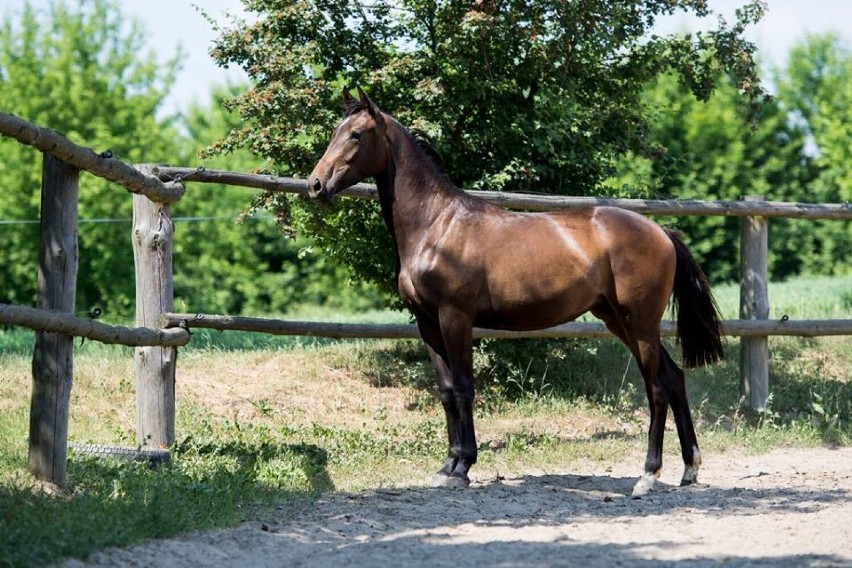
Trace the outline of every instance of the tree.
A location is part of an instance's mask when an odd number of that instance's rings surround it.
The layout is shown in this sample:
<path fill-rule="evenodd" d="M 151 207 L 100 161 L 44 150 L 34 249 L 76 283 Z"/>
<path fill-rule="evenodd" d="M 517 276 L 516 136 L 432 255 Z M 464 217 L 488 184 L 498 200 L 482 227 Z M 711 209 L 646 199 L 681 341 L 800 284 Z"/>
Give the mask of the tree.
<path fill-rule="evenodd" d="M 801 199 L 806 201 L 839 203 L 852 201 L 852 170 L 848 167 L 852 160 L 852 57 L 852 48 L 834 33 L 818 36 L 808 36 L 792 49 L 787 67 L 779 72 L 775 82 L 779 85 L 778 99 L 793 121 L 809 134 L 810 156 L 818 173 L 815 179 L 804 188 Z M 803 271 L 821 274 L 848 273 L 852 270 L 852 222 L 825 221 L 811 224 L 792 223 L 791 246 L 807 263 Z"/>
<path fill-rule="evenodd" d="M 774 70 L 779 95 L 764 105 L 758 118 L 749 126 L 744 119 L 735 86 L 721 79 L 715 93 L 705 102 L 698 101 L 670 75 L 649 88 L 645 96 L 647 106 L 658 109 L 651 131 L 652 143 L 665 150 L 655 159 L 633 156 L 622 158 L 616 175 L 607 183 L 617 187 L 627 184 L 644 188 L 647 193 L 669 197 L 736 200 L 747 194 L 758 194 L 774 200 L 835 203 L 849 200 L 852 185 L 848 170 L 852 117 L 851 110 L 852 59 L 849 50 L 833 35 L 809 37 L 792 49 L 788 67 Z M 773 219 L 770 224 L 770 274 L 775 280 L 802 273 L 830 274 L 848 272 L 852 266 L 852 235 L 849 222 Z M 711 217 L 707 218 L 681 218 L 670 221 L 690 236 L 692 249 L 713 281 L 735 280 L 738 276 L 738 249 L 740 224 L 737 218 Z"/>
<path fill-rule="evenodd" d="M 662 38 L 649 33 L 658 17 L 681 10 L 708 15 L 706 0 L 652 0 L 613 3 L 605 0 L 570 2 L 481 0 L 476 2 L 419 0 L 362 2 L 243 0 L 247 10 L 258 15 L 254 23 L 239 23 L 221 35 L 212 53 L 222 65 L 242 65 L 254 82 L 254 87 L 230 103 L 247 124 L 213 148 L 217 152 L 244 146 L 271 160 L 282 173 L 304 175 L 310 171 L 339 116 L 341 87 L 357 84 L 365 88 L 382 107 L 407 125 L 430 134 L 454 182 L 469 188 L 584 194 L 596 191 L 612 173 L 616 159 L 628 152 L 647 157 L 656 151 L 649 138 L 648 110 L 641 97 L 645 84 L 670 70 L 700 99 L 707 99 L 722 71 L 728 73 L 742 93 L 745 106 L 752 113 L 764 99 L 752 57 L 754 47 L 741 37 L 745 27 L 761 17 L 764 3 L 754 0 L 739 11 L 737 21 L 711 32 Z M 289 225 L 315 238 L 324 251 L 350 265 L 360 277 L 392 284 L 391 246 L 373 203 L 339 202 L 333 214 L 318 215 L 313 207 L 293 199 L 276 199 L 270 203 Z"/>
<path fill-rule="evenodd" d="M 619 165 L 620 174 L 607 183 L 615 185 L 626 183 L 643 188 L 646 193 L 668 198 L 723 200 L 736 201 L 747 195 L 762 195 L 771 200 L 798 200 L 817 173 L 805 151 L 807 134 L 802 127 L 789 119 L 788 113 L 777 99 L 765 103 L 759 117 L 750 124 L 743 115 L 736 86 L 720 77 L 715 93 L 705 102 L 698 101 L 671 76 L 664 76 L 645 93 L 647 106 L 657 109 L 651 130 L 651 142 L 663 150 L 654 159 L 632 156 L 624 158 Z M 733 281 L 739 277 L 739 250 L 740 220 L 735 217 L 682 217 L 662 221 L 680 228 L 689 240 L 691 249 L 713 282 Z M 776 279 L 800 272 L 806 260 L 795 248 L 801 243 L 787 237 L 793 228 L 784 221 L 772 220 L 770 271 Z"/>
<path fill-rule="evenodd" d="M 70 9 L 63 0 L 51 0 L 43 10 L 37 10 L 27 1 L 19 14 L 6 15 L 0 26 L 0 108 L 67 135 L 74 142 L 100 150 L 110 149 L 118 157 L 130 163 L 171 161 L 175 159 L 177 134 L 168 120 L 159 121 L 155 118 L 177 69 L 179 56 L 162 63 L 150 52 L 145 54 L 144 31 L 138 21 L 128 21 L 111 0 L 92 0 Z M 111 221 L 81 224 L 79 235 L 80 258 L 77 305 L 83 311 L 97 304 L 113 314 L 132 315 L 134 288 L 132 251 L 130 243 L 131 198 L 122 188 L 84 174 L 81 178 L 79 218 Z M 0 142 L 4 165 L 0 173 L 0 219 L 26 222 L 38 219 L 40 187 L 41 156 L 36 152 L 4 138 Z M 0 301 L 30 304 L 35 302 L 38 252 L 38 224 L 11 225 L 0 225 Z"/>

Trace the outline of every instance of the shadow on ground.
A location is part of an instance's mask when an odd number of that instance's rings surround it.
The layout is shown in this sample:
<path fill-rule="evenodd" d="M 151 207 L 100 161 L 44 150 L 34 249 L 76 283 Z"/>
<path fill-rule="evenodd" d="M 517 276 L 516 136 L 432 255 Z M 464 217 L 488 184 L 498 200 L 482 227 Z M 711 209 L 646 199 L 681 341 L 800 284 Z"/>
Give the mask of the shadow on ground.
<path fill-rule="evenodd" d="M 841 552 L 821 554 L 807 542 L 791 553 L 789 546 L 775 549 L 771 538 L 758 549 L 742 545 L 745 527 L 760 527 L 767 516 L 784 515 L 784 522 L 795 527 L 815 512 L 850 506 L 850 491 L 843 489 L 817 490 L 798 487 L 776 488 L 714 488 L 702 485 L 680 489 L 660 483 L 652 495 L 638 500 L 627 497 L 636 478 L 601 475 L 545 475 L 475 484 L 467 490 L 411 488 L 323 496 L 295 511 L 283 509 L 235 529 L 152 543 L 133 549 L 103 552 L 88 560 L 91 565 L 147 565 L 149 560 L 176 566 L 368 566 L 387 562 L 416 568 L 430 566 L 494 566 L 517 567 L 563 566 L 774 566 L 847 566 L 852 559 Z M 789 545 L 789 534 L 769 533 L 780 544 Z"/>

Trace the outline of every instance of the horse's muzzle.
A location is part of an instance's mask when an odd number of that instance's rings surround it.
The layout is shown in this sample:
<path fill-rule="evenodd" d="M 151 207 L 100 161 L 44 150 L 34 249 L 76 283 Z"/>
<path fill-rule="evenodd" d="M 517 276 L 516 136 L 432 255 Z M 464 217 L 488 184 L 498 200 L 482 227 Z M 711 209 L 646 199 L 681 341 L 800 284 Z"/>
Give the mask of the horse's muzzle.
<path fill-rule="evenodd" d="M 307 186 L 308 192 L 308 196 L 313 199 L 319 199 L 320 201 L 329 202 L 333 194 L 318 176 L 311 176 L 308 180 Z"/>

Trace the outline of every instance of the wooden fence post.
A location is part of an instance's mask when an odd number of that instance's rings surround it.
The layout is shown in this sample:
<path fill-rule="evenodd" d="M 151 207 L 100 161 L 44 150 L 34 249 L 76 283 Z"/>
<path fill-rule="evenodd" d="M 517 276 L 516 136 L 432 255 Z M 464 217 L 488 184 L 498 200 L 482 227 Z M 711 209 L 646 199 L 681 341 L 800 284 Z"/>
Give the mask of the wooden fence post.
<path fill-rule="evenodd" d="M 66 477 L 67 439 L 70 395 L 73 379 L 73 337 L 61 333 L 36 331 L 32 365 L 33 386 L 30 415 L 30 429 L 28 453 L 28 470 L 38 479 L 64 486 Z M 44 154 L 42 173 L 38 289 L 37 308 L 73 313 L 75 308 L 78 255 L 77 229 L 78 219 L 78 192 L 79 170 L 49 155 Z"/>
<path fill-rule="evenodd" d="M 740 317 L 744 320 L 766 320 L 769 316 L 768 281 L 768 225 L 766 217 L 749 216 L 742 219 L 741 246 L 741 278 Z M 769 361 L 768 338 L 764 336 L 741 337 L 741 391 L 752 409 L 765 409 L 769 391 Z M 762 201 L 764 196 L 745 196 L 744 201 Z"/>
<path fill-rule="evenodd" d="M 174 225 L 170 215 L 170 205 L 154 202 L 142 195 L 133 195 L 133 241 L 136 281 L 136 325 L 140 327 L 158 328 L 160 314 L 171 311 L 173 304 L 173 291 L 172 260 Z M 137 394 L 137 443 L 141 446 L 155 448 L 167 448 L 175 442 L 175 375 L 177 352 L 175 347 L 136 347 L 135 352 L 135 363 Z M 144 165 L 140 170 L 150 175 L 150 169 Z"/>

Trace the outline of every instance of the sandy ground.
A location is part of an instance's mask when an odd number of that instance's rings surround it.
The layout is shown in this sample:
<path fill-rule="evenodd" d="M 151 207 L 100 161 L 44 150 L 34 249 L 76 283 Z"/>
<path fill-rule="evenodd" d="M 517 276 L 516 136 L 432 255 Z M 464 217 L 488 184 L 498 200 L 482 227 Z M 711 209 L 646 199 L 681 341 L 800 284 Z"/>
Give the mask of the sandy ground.
<path fill-rule="evenodd" d="M 435 567 L 495 566 L 502 567 L 581 566 L 655 567 L 660 566 L 852 566 L 852 448 L 834 449 L 779 449 L 763 455 L 726 454 L 714 456 L 701 472 L 699 485 L 686 488 L 673 487 L 681 472 L 668 469 L 652 494 L 637 500 L 629 497 L 640 456 L 633 456 L 602 471 L 600 464 L 579 465 L 570 472 L 476 481 L 467 489 L 429 489 L 422 487 L 387 489 L 354 494 L 331 494 L 296 509 L 286 508 L 233 529 L 190 534 L 124 549 L 106 549 L 83 561 L 65 561 L 65 568 L 89 566 L 197 566 L 312 567 L 378 566 Z"/>

